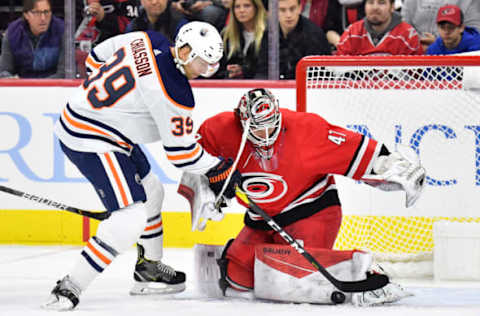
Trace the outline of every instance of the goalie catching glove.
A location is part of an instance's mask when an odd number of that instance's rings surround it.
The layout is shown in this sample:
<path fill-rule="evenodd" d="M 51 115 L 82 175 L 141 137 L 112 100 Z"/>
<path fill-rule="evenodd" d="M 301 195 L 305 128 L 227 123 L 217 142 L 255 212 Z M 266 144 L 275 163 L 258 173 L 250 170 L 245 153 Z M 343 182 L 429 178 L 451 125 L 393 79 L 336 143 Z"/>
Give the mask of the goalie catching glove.
<path fill-rule="evenodd" d="M 406 194 L 406 207 L 412 206 L 420 196 L 424 188 L 425 184 L 426 171 L 421 165 L 418 157 L 414 151 L 409 147 L 405 146 L 400 146 L 398 151 L 385 155 L 379 156 L 375 162 L 373 168 L 375 175 L 370 175 L 362 179 L 366 183 L 385 191 L 405 190 Z"/>
<path fill-rule="evenodd" d="M 210 190 L 211 189 L 217 197 L 222 194 L 222 190 L 225 184 L 229 177 L 229 175 L 232 171 L 233 160 L 231 158 L 225 159 L 221 157 L 217 157 L 221 160 L 221 162 L 206 172 L 206 176 L 208 177 Z M 241 183 L 241 174 L 236 170 L 234 170 L 226 187 L 222 195 L 231 200 L 235 195 L 235 187 Z"/>

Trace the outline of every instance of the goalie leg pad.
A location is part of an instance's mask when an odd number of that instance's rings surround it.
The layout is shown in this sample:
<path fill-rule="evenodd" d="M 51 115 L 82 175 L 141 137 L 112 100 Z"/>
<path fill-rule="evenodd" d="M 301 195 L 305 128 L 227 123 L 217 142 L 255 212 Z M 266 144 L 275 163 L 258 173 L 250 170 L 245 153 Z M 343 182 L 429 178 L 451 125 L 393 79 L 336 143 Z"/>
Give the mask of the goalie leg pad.
<path fill-rule="evenodd" d="M 398 284 L 394 283 L 390 283 L 382 288 L 372 291 L 357 293 L 352 293 L 352 302 L 354 306 L 360 307 L 381 305 L 387 303 L 392 303 L 398 301 L 403 298 L 408 297 L 414 295 L 412 293 L 407 291 L 402 287 Z"/>
<path fill-rule="evenodd" d="M 236 289 L 246 291 L 253 289 L 254 285 L 254 273 L 255 251 L 256 244 L 273 243 L 272 235 L 275 234 L 271 231 L 266 231 L 253 229 L 245 225 L 230 246 L 226 254 L 226 257 L 229 261 L 227 279 L 230 285 Z"/>
<path fill-rule="evenodd" d="M 337 289 L 319 272 L 297 252 L 289 246 L 269 244 L 256 246 L 255 269 L 254 273 L 255 279 L 254 293 L 256 297 L 265 299 L 290 302 L 307 303 L 335 304 L 341 302 L 337 299 L 339 294 Z M 347 281 L 363 280 L 372 262 L 371 254 L 357 251 L 339 251 L 326 249 L 308 248 L 306 250 L 315 257 L 320 264 L 324 265 L 331 274 L 339 279 Z M 346 300 L 350 302 L 351 294 L 344 293 Z"/>
<path fill-rule="evenodd" d="M 217 260 L 221 260 L 224 247 L 219 245 L 195 244 L 194 249 L 194 260 L 196 280 L 196 286 L 200 293 L 204 294 L 208 297 L 215 298 L 219 298 L 224 296 L 223 290 L 219 287 L 219 281 L 221 278 L 221 273 L 219 265 L 217 264 Z"/>
<path fill-rule="evenodd" d="M 233 288 L 231 282 L 227 280 L 227 268 L 229 261 L 226 257 L 226 251 L 234 239 L 231 239 L 226 245 L 225 247 L 216 245 L 196 244 L 194 247 L 194 257 L 196 280 L 197 287 L 201 293 L 211 298 L 232 297 L 246 299 L 253 299 L 254 297 L 253 292 L 249 289 L 240 287 L 240 290 Z"/>

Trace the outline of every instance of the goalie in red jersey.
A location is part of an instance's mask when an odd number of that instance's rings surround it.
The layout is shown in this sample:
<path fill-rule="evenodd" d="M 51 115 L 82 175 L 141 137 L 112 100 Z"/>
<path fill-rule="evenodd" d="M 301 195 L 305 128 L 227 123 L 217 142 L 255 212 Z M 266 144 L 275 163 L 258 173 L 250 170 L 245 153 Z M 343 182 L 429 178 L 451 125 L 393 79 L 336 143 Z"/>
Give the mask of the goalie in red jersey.
<path fill-rule="evenodd" d="M 337 278 L 360 279 L 371 265 L 366 253 L 355 251 L 331 251 L 342 221 L 341 205 L 333 175 L 341 175 L 357 180 L 362 180 L 383 190 L 405 190 L 407 198 L 406 206 L 411 206 L 418 198 L 424 185 L 425 172 L 417 158 L 412 158 L 398 152 L 391 153 L 385 145 L 363 135 L 329 123 L 317 114 L 297 112 L 281 108 L 273 94 L 266 89 L 253 89 L 243 95 L 235 111 L 221 113 L 205 121 L 199 129 L 200 142 L 206 151 L 215 156 L 235 157 L 240 147 L 243 132 L 247 133 L 247 142 L 238 160 L 237 169 L 242 175 L 241 189 L 288 233 L 303 242 L 303 246 L 323 264 L 335 270 L 343 264 L 349 266 L 337 274 Z M 219 284 L 225 296 L 235 296 L 242 293 L 252 293 L 255 297 L 290 301 L 327 302 L 334 288 L 329 283 L 320 294 L 312 295 L 312 283 L 301 280 L 288 268 L 285 284 L 281 282 L 283 267 L 277 263 L 283 260 L 286 266 L 290 260 L 285 255 L 294 254 L 279 234 L 272 230 L 262 217 L 247 209 L 244 219 L 245 225 L 237 237 L 225 245 L 219 264 L 221 277 Z M 357 305 L 372 305 L 395 301 L 408 294 L 396 284 L 390 283 L 383 288 L 368 292 L 347 294 L 347 298 Z M 316 270 L 298 255 L 298 261 L 295 265 L 311 273 Z M 218 220 L 218 215 L 211 215 L 204 213 L 202 217 Z M 352 275 L 352 270 L 361 271 L 359 276 Z M 271 245 L 259 251 L 259 245 Z M 271 258 L 269 267 L 264 257 Z M 308 294 L 296 295 L 304 290 Z M 272 268 L 278 271 L 264 272 Z M 269 281 L 256 283 L 260 279 Z M 297 282 L 292 289 L 293 279 Z M 271 259 L 277 255 L 283 258 Z"/>

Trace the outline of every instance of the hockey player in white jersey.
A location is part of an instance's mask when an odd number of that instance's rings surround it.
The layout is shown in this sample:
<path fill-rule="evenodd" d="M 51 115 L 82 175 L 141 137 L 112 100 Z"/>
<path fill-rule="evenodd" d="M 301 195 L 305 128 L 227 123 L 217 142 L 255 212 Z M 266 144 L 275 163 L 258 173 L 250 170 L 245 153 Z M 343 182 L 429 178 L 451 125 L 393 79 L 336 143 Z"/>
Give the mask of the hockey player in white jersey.
<path fill-rule="evenodd" d="M 62 150 L 94 187 L 107 210 L 111 212 L 110 217 L 100 223 L 96 235 L 89 240 L 69 274 L 57 282 L 47 302 L 42 306 L 47 309 L 64 310 L 73 309 L 79 302 L 79 296 L 96 277 L 120 254 L 137 242 L 138 258 L 134 273 L 135 284 L 130 293 L 134 295 L 171 293 L 185 290 L 185 274 L 161 262 L 163 251 L 163 230 L 161 208 L 164 195 L 163 187 L 156 175 L 152 173 L 149 163 L 139 145 L 161 140 L 169 161 L 182 170 L 206 175 L 210 181 L 210 189 L 218 195 L 231 168 L 232 160 L 214 157 L 206 152 L 195 140 L 191 115 L 194 105 L 193 94 L 188 80 L 201 76 L 207 77 L 215 73 L 223 53 L 222 40 L 216 29 L 206 22 L 190 22 L 180 29 L 173 48 L 165 37 L 155 32 L 137 32 L 120 35 L 104 41 L 92 50 L 86 61 L 87 66 L 92 72 L 69 100 L 55 128 Z M 235 171 L 224 195 L 233 197 L 235 184 L 240 182 L 240 174 Z"/>

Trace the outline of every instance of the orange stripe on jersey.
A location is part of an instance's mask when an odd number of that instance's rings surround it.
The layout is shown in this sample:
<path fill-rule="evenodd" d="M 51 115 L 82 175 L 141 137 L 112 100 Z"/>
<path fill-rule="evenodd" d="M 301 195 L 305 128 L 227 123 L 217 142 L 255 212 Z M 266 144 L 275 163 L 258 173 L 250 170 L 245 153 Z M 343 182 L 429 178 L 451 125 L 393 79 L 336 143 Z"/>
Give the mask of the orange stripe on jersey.
<path fill-rule="evenodd" d="M 368 139 L 368 144 L 366 149 L 361 159 L 361 161 L 354 175 L 353 174 L 353 179 L 357 179 L 357 180 L 361 178 L 365 175 L 366 170 L 375 152 L 377 141 L 370 139 Z"/>
<path fill-rule="evenodd" d="M 82 129 L 91 132 L 97 133 L 105 136 L 110 138 L 111 139 L 115 140 L 115 142 L 122 146 L 125 146 L 130 149 L 131 145 L 125 142 L 120 141 L 116 141 L 114 137 L 113 137 L 109 134 L 103 131 L 90 126 L 80 122 L 75 121 L 74 119 L 70 117 L 66 111 L 66 109 L 64 109 L 63 114 L 66 120 L 72 125 L 80 129 Z"/>
<path fill-rule="evenodd" d="M 91 56 L 92 55 L 88 55 L 88 56 L 85 62 L 86 64 L 96 69 L 100 68 L 102 65 L 102 63 L 99 63 L 94 60 Z"/>
<path fill-rule="evenodd" d="M 145 32 L 144 34 L 146 38 L 146 42 L 149 47 L 149 51 L 152 57 L 154 66 L 154 69 L 158 79 L 161 87 L 164 94 L 171 103 L 180 108 L 191 111 L 192 109 L 191 107 L 185 106 L 179 103 L 178 103 L 169 96 L 166 90 L 157 65 L 155 55 L 153 51 L 151 42 L 147 34 Z"/>
<path fill-rule="evenodd" d="M 121 196 L 124 204 L 126 206 L 128 205 L 128 201 L 125 190 L 123 187 L 116 169 L 115 169 L 111 158 L 109 153 L 104 153 L 105 157 L 110 168 L 114 177 L 116 183 L 120 191 Z"/>
<path fill-rule="evenodd" d="M 89 242 L 88 242 L 86 246 L 102 261 L 106 264 L 110 264 L 112 261 L 110 259 L 105 256 L 99 251 Z"/>
<path fill-rule="evenodd" d="M 162 221 L 160 221 L 160 222 L 154 225 L 148 226 L 145 228 L 145 231 L 148 231 L 153 230 L 157 228 L 162 226 Z"/>
<path fill-rule="evenodd" d="M 175 161 L 179 160 L 188 159 L 194 157 L 200 150 L 200 146 L 197 144 L 195 148 L 192 152 L 187 154 L 173 155 L 167 155 L 167 158 L 170 160 Z"/>

